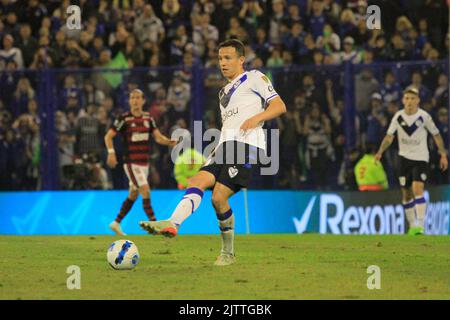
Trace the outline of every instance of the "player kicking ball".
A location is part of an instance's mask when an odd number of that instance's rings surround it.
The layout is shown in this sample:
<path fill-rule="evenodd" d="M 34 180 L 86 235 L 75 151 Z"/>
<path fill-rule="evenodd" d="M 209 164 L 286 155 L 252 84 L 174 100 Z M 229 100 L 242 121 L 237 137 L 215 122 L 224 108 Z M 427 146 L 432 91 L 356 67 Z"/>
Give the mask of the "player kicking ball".
<path fill-rule="evenodd" d="M 148 113 L 143 111 L 143 107 L 145 100 L 143 92 L 138 89 L 134 89 L 130 94 L 129 99 L 130 111 L 123 114 L 115 121 L 104 137 L 105 142 L 108 152 L 107 165 L 112 168 L 116 167 L 118 162 L 113 145 L 113 139 L 118 133 L 123 137 L 124 155 L 124 169 L 129 181 L 129 195 L 122 205 L 119 213 L 116 218 L 109 226 L 117 235 L 125 235 L 121 228 L 120 224 L 123 219 L 131 209 L 139 194 L 141 194 L 143 201 L 143 207 L 148 219 L 152 221 L 156 220 L 154 212 L 150 202 L 150 189 L 147 181 L 150 156 L 150 135 L 152 134 L 155 140 L 158 144 L 170 146 L 175 146 L 178 142 L 171 140 L 162 134 L 156 126 L 154 119 Z"/>
<path fill-rule="evenodd" d="M 424 197 L 424 186 L 428 176 L 428 172 L 429 152 L 427 142 L 428 131 L 433 137 L 433 139 L 437 146 L 440 157 L 440 170 L 445 171 L 448 167 L 447 153 L 445 149 L 443 140 L 431 116 L 425 111 L 419 108 L 420 99 L 418 90 L 414 87 L 408 87 L 403 93 L 402 101 L 404 108 L 396 113 L 392 119 L 388 129 L 387 134 L 383 140 L 375 157 L 375 161 L 380 161 L 383 153 L 391 144 L 395 134 L 397 134 L 399 149 L 399 181 L 402 192 L 402 200 L 405 213 L 410 226 L 408 234 L 415 235 L 419 235 L 424 233 L 424 223 L 426 211 L 426 200 Z"/>
<path fill-rule="evenodd" d="M 228 80 L 228 84 L 219 92 L 219 103 L 222 119 L 222 127 L 220 139 L 217 148 L 207 159 L 198 173 L 189 180 L 188 187 L 185 194 L 168 220 L 154 222 L 150 221 L 140 222 L 140 226 L 150 233 L 170 237 L 176 236 L 180 226 L 200 205 L 204 190 L 212 188 L 212 203 L 216 213 L 221 234 L 222 244 L 221 252 L 214 264 L 221 267 L 235 263 L 234 246 L 234 215 L 229 203 L 228 199 L 242 188 L 248 186 L 250 182 L 252 171 L 255 167 L 253 159 L 258 156 L 260 149 L 263 153 L 266 148 L 265 136 L 262 127 L 264 121 L 273 119 L 286 112 L 285 104 L 275 91 L 269 79 L 263 74 L 257 70 L 245 71 L 243 67 L 245 60 L 244 45 L 239 40 L 231 39 L 219 44 L 219 62 L 222 74 Z"/>

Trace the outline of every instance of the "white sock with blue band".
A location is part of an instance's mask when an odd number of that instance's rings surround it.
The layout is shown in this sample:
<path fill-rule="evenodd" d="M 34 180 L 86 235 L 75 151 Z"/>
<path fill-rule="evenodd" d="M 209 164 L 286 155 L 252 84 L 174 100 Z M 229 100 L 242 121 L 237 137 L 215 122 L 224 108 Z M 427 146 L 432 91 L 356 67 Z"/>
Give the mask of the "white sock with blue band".
<path fill-rule="evenodd" d="M 177 226 L 177 228 L 198 208 L 201 202 L 203 196 L 203 192 L 201 189 L 193 187 L 186 190 L 185 194 L 182 199 L 177 206 L 169 220 Z"/>
<path fill-rule="evenodd" d="M 233 245 L 234 239 L 234 216 L 231 209 L 230 209 L 224 213 L 220 214 L 216 213 L 219 223 L 219 227 L 221 232 L 222 242 L 222 248 L 221 253 L 223 254 L 234 255 L 234 249 Z"/>
<path fill-rule="evenodd" d="M 425 199 L 422 194 L 422 196 L 415 197 L 415 209 L 417 217 L 417 226 L 424 228 L 424 221 L 426 212 L 426 208 L 427 204 Z"/>
<path fill-rule="evenodd" d="M 416 226 L 416 220 L 415 207 L 415 203 L 414 199 L 411 199 L 411 200 L 407 202 L 403 202 L 403 206 L 406 217 L 409 224 L 409 227 L 412 228 Z"/>

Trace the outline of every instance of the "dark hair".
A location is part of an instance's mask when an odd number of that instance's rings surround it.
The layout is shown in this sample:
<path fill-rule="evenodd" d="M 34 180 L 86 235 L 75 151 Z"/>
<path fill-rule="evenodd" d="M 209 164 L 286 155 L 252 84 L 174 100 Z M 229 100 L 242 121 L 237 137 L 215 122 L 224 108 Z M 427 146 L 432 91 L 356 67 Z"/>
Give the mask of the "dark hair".
<path fill-rule="evenodd" d="M 218 49 L 220 49 L 224 47 L 234 47 L 239 57 L 242 56 L 246 57 L 245 56 L 245 47 L 243 43 L 240 40 L 236 39 L 229 39 L 224 41 L 219 44 Z"/>

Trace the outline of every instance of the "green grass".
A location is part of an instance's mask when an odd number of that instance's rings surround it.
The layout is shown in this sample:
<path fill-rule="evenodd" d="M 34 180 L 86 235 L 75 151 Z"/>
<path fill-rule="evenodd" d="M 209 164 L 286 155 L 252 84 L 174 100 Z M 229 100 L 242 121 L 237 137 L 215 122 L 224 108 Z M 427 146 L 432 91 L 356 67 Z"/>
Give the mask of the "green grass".
<path fill-rule="evenodd" d="M 236 236 L 235 246 L 237 255 L 237 264 L 227 267 L 214 267 L 213 263 L 220 247 L 220 236 L 180 236 L 171 240 L 155 236 L 126 236 L 137 244 L 142 258 L 139 264 L 133 271 L 115 271 L 106 263 L 106 252 L 111 242 L 120 238 L 107 236 L 0 236 L 0 299 L 450 299 L 450 238 L 445 236 L 349 236 L 280 234 L 268 235 Z M 68 290 L 66 286 L 67 275 L 66 270 L 69 265 L 78 265 L 81 269 L 81 290 Z M 367 290 L 368 265 L 378 265 L 381 269 L 381 290 Z"/>

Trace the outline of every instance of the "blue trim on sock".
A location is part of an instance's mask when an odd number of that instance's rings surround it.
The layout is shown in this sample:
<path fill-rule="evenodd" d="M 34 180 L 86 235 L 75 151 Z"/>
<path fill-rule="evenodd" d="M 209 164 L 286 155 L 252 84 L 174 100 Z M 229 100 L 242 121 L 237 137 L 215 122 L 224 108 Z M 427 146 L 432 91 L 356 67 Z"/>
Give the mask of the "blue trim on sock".
<path fill-rule="evenodd" d="M 218 220 L 223 221 L 231 217 L 232 215 L 232 209 L 230 208 L 229 210 L 224 213 L 220 214 L 216 213 L 216 215 L 218 219 Z"/>
<path fill-rule="evenodd" d="M 185 193 L 185 196 L 191 194 L 196 194 L 200 196 L 202 199 L 203 195 L 203 191 L 202 190 L 198 188 L 192 187 L 193 188 L 188 188 Z"/>
<path fill-rule="evenodd" d="M 191 215 L 194 211 L 194 206 L 195 208 L 194 203 L 192 199 L 188 199 L 190 200 L 192 205 L 192 208 Z"/>
<path fill-rule="evenodd" d="M 415 198 L 415 204 L 421 204 L 426 203 L 426 201 L 424 197 L 418 197 L 420 198 Z"/>
<path fill-rule="evenodd" d="M 404 202 L 403 206 L 405 209 L 409 209 L 414 207 L 415 203 L 415 201 L 413 200 L 409 201 L 411 202 L 405 203 Z"/>

